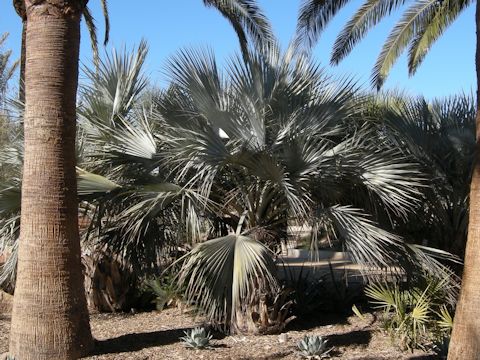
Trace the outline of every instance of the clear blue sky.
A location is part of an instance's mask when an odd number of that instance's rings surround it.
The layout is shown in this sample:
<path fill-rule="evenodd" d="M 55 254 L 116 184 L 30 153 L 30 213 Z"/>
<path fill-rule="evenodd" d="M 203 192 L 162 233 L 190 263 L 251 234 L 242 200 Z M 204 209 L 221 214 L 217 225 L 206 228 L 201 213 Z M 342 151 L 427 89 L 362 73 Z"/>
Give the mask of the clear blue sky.
<path fill-rule="evenodd" d="M 134 3 L 121 0 L 109 1 L 111 24 L 111 40 L 108 47 L 126 45 L 129 49 L 143 37 L 147 39 L 150 47 L 146 70 L 152 82 L 158 84 L 164 83 L 163 67 L 167 58 L 181 47 L 192 46 L 211 46 L 221 61 L 238 50 L 238 43 L 235 34 L 226 20 L 212 8 L 205 8 L 201 0 L 139 0 Z M 470 92 L 476 89 L 474 61 L 475 37 L 474 14 L 474 6 L 470 6 L 434 46 L 416 75 L 412 79 L 408 77 L 405 55 L 398 61 L 385 85 L 385 89 L 400 88 L 412 94 L 422 94 L 428 98 L 438 97 L 460 92 Z M 373 65 L 383 43 L 398 16 L 386 19 L 365 38 L 359 46 L 337 67 L 329 67 L 329 57 L 334 39 L 343 25 L 363 0 L 355 0 L 336 17 L 322 37 L 314 52 L 315 57 L 333 74 L 349 75 L 359 80 L 365 87 L 369 86 L 369 76 Z M 285 48 L 294 33 L 299 0 L 258 0 L 273 25 L 274 31 Z M 0 5 L 0 32 L 11 32 L 7 45 L 18 56 L 20 44 L 21 23 L 14 10 L 11 1 L 2 1 Z M 88 35 L 83 28 L 82 38 L 81 61 L 90 64 L 91 55 Z M 90 6 L 97 19 L 99 35 L 103 34 L 103 20 L 98 0 L 90 0 Z"/>

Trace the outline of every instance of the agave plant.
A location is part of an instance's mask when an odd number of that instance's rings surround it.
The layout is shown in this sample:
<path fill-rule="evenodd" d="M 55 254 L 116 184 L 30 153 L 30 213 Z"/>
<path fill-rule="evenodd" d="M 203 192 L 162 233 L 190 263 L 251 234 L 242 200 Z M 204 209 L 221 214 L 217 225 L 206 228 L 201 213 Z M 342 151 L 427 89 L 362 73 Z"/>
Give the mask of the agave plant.
<path fill-rule="evenodd" d="M 186 346 L 195 349 L 204 349 L 210 347 L 210 340 L 212 339 L 212 335 L 203 328 L 198 327 L 188 331 L 184 331 L 185 336 L 180 338 Z"/>
<path fill-rule="evenodd" d="M 321 336 L 315 335 L 305 335 L 303 339 L 298 342 L 297 347 L 301 356 L 307 359 L 322 359 L 328 357 L 328 355 L 334 348 L 327 349 L 328 340 L 323 339 Z"/>

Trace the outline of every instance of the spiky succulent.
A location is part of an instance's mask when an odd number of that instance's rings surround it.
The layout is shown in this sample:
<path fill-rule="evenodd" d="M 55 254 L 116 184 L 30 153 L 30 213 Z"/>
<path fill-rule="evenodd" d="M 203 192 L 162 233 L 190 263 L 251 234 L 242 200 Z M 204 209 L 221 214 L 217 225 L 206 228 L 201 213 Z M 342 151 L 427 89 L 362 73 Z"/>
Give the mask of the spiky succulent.
<path fill-rule="evenodd" d="M 308 359 L 322 359 L 328 357 L 328 355 L 333 348 L 327 349 L 328 340 L 324 339 L 320 336 L 316 335 L 306 335 L 303 339 L 298 342 L 297 346 L 302 357 Z"/>
<path fill-rule="evenodd" d="M 181 338 L 186 347 L 197 349 L 204 349 L 210 347 L 210 342 L 212 335 L 203 328 L 198 327 L 185 332 L 184 330 L 185 336 Z"/>

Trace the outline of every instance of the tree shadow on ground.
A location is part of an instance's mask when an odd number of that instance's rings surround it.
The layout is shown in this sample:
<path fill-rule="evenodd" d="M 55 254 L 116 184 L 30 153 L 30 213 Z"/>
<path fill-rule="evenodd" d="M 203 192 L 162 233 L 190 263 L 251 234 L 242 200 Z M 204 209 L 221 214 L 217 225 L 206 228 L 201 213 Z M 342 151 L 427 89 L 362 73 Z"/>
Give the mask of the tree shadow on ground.
<path fill-rule="evenodd" d="M 334 312 L 327 313 L 321 312 L 323 313 L 311 314 L 308 316 L 300 316 L 288 325 L 286 331 L 297 330 L 297 331 L 308 330 L 316 328 L 320 326 L 335 325 L 343 325 L 348 324 L 348 319 L 349 315 L 342 313 L 332 313 Z"/>
<path fill-rule="evenodd" d="M 178 339 L 184 335 L 184 331 L 190 330 L 192 328 L 180 328 L 176 329 L 158 331 L 139 333 L 127 334 L 119 336 L 118 337 L 104 340 L 97 340 L 92 355 L 98 355 L 111 354 L 125 352 L 132 352 L 139 351 L 146 348 L 172 344 L 181 341 Z"/>
<path fill-rule="evenodd" d="M 329 346 L 340 347 L 347 347 L 353 345 L 368 345 L 370 342 L 372 337 L 371 330 L 357 330 L 346 333 L 340 334 L 334 334 L 326 336 Z"/>

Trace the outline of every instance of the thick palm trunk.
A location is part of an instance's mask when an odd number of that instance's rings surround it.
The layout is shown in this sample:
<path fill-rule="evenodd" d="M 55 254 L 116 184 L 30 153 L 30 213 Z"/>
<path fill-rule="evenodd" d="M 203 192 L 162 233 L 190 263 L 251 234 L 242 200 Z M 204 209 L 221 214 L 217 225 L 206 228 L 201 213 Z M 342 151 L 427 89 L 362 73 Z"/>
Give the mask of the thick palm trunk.
<path fill-rule="evenodd" d="M 93 346 L 86 303 L 81 267 L 75 168 L 76 96 L 78 77 L 78 64 L 80 37 L 80 14 L 87 0 L 24 0 L 27 18 L 25 87 L 26 101 L 24 124 L 25 128 L 25 144 L 22 197 L 21 229 L 17 279 L 15 292 L 10 340 L 10 354 L 21 360 L 60 359 L 77 359 Z"/>
<path fill-rule="evenodd" d="M 473 172 L 470 193 L 470 206 L 468 236 L 466 248 L 461 291 L 460 298 L 457 305 L 454 322 L 448 357 L 449 360 L 480 360 L 480 0 L 477 0 L 476 9 L 476 27 L 477 31 L 476 58 L 477 88 L 476 139 L 477 137 L 475 167 Z"/>

